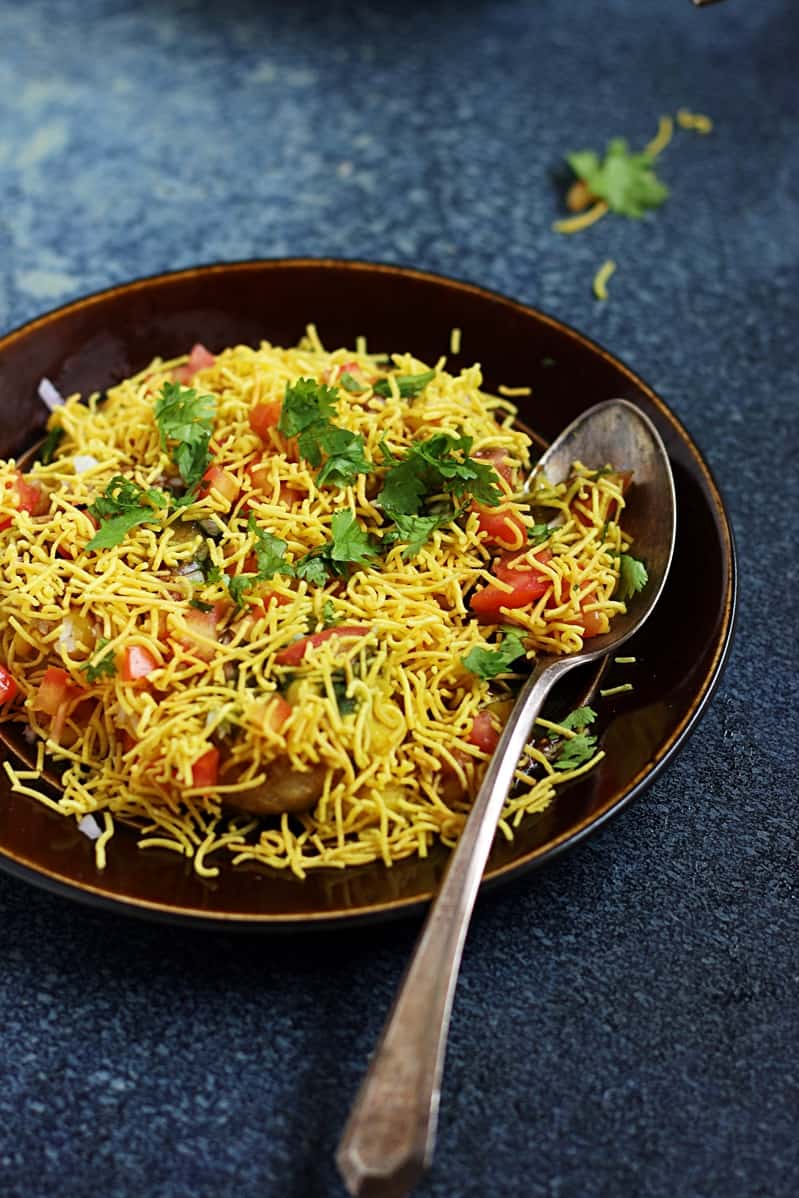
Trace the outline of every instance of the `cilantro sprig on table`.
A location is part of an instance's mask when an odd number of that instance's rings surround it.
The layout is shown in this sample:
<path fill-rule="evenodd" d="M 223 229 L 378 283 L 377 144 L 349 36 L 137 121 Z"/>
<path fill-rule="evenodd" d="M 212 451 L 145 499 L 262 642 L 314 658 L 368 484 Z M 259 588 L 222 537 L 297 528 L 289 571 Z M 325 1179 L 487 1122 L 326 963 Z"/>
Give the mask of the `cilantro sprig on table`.
<path fill-rule="evenodd" d="M 143 488 L 133 480 L 117 474 L 107 484 L 104 493 L 88 506 L 89 513 L 100 521 L 100 527 L 86 546 L 87 551 L 113 547 L 120 543 L 131 529 L 139 525 L 160 521 L 160 510 L 168 505 L 169 500 L 165 493 L 155 488 Z"/>
<path fill-rule="evenodd" d="M 299 453 L 313 466 L 320 469 L 316 480 L 318 485 L 329 483 L 339 486 L 352 485 L 359 473 L 370 473 L 373 464 L 365 457 L 363 437 L 334 424 L 330 418 L 336 414 L 337 389 L 318 383 L 311 379 L 300 378 L 296 383 L 287 386 L 282 405 L 278 428 L 285 436 L 296 437 Z"/>
<path fill-rule="evenodd" d="M 668 198 L 669 191 L 655 173 L 653 156 L 645 151 L 635 152 L 630 150 L 625 138 L 610 139 L 603 157 L 591 150 L 583 150 L 567 153 L 566 160 L 576 176 L 584 184 L 588 202 L 603 200 L 611 211 L 638 220 L 650 209 L 660 206 Z"/>

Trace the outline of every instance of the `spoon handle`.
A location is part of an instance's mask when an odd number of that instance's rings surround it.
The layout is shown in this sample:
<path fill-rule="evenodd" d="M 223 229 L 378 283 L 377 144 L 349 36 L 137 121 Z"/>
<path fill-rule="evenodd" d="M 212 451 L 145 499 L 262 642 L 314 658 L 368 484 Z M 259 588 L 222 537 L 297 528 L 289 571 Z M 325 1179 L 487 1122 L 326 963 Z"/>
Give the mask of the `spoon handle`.
<path fill-rule="evenodd" d="M 441 1078 L 451 1007 L 467 928 L 501 811 L 532 725 L 553 683 L 574 663 L 559 659 L 534 669 L 521 692 L 491 760 L 420 937 L 347 1122 L 335 1159 L 350 1193 L 365 1198 L 404 1198 L 418 1181 L 433 1156 Z"/>

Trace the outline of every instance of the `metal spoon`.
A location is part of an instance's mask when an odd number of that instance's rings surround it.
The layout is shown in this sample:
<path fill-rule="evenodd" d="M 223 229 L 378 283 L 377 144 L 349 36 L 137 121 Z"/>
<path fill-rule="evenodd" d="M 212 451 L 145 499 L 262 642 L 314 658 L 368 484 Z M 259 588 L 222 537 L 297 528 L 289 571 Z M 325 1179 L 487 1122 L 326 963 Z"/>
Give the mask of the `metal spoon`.
<path fill-rule="evenodd" d="M 662 592 L 674 547 L 676 512 L 673 479 L 665 448 L 651 421 L 627 400 L 612 400 L 589 409 L 562 432 L 538 462 L 532 476 L 542 471 L 553 484 L 566 478 L 574 461 L 598 468 L 607 464 L 634 471 L 633 499 L 625 511 L 625 530 L 632 536 L 636 555 L 645 561 L 650 579 L 627 613 L 615 617 L 609 632 L 592 640 L 590 649 L 575 655 L 540 659 L 523 687 L 502 734 L 430 912 L 348 1120 L 336 1154 L 337 1165 L 350 1193 L 361 1198 L 405 1198 L 431 1163 L 436 1131 L 441 1079 L 451 1008 L 466 932 L 501 810 L 532 726 L 551 688 L 567 671 L 615 650 L 645 622 Z"/>

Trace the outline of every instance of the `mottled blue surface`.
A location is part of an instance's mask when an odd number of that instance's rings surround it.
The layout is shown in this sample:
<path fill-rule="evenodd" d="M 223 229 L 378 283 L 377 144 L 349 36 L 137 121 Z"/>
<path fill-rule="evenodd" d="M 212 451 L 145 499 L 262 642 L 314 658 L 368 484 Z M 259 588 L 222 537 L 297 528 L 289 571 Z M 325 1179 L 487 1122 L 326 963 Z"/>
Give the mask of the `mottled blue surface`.
<path fill-rule="evenodd" d="M 479 903 L 454 1010 L 436 1162 L 419 1198 L 791 1198 L 799 1192 L 799 984 L 797 896 L 796 602 L 799 231 L 799 28 L 794 0 L 731 0 L 700 12 L 684 0 L 516 0 L 387 4 L 86 0 L 0 1 L 0 331 L 63 301 L 131 277 L 198 262 L 291 254 L 375 258 L 456 274 L 544 308 L 599 340 L 654 384 L 701 444 L 729 503 L 741 555 L 742 585 L 738 640 L 723 684 L 694 738 L 642 800 L 597 836 L 534 876 Z M 18 1198 L 312 1198 L 343 1195 L 331 1158 L 351 1099 L 416 933 L 412 924 L 295 941 L 176 932 L 90 911 L 0 875 L 0 1193 Z M 572 240 L 551 233 L 559 202 L 554 180 L 563 151 L 623 134 L 642 145 L 661 114 L 684 105 L 715 117 L 713 136 L 680 133 L 662 163 L 673 197 L 651 220 L 608 220 Z M 590 278 L 606 256 L 619 262 L 606 305 L 592 298 Z"/>

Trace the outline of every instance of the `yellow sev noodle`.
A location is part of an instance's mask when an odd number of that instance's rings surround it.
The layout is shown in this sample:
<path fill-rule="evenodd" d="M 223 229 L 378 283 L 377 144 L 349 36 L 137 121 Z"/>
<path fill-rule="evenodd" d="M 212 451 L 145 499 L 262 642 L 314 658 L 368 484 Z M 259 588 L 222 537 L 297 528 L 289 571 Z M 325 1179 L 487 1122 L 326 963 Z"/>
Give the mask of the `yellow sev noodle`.
<path fill-rule="evenodd" d="M 287 385 L 302 377 L 334 383 L 345 369 L 372 380 L 385 372 L 382 358 L 359 347 L 326 352 L 312 326 L 298 348 L 234 346 L 195 376 L 191 386 L 216 398 L 213 462 L 234 476 L 241 493 L 233 505 L 217 491 L 134 529 L 114 548 L 85 552 L 95 528 L 85 510 L 117 474 L 163 489 L 175 472 L 154 420 L 154 400 L 177 363 L 156 361 L 145 372 L 83 402 L 74 395 L 50 419 L 65 435 L 51 464 L 35 464 L 27 477 L 50 495 L 47 515 L 32 515 L 14 504 L 15 462 L 0 463 L 0 514 L 10 515 L 0 567 L 0 658 L 20 686 L 20 699 L 1 718 L 23 718 L 39 739 L 38 771 L 6 770 L 15 790 L 55 803 L 32 785 L 43 768 L 43 747 L 63 768 L 63 793 L 54 806 L 67 816 L 104 815 L 95 853 L 102 868 L 116 819 L 136 827 L 142 849 L 168 849 L 193 859 L 196 871 L 210 877 L 224 858 L 295 872 L 425 855 L 435 841 L 455 843 L 489 755 L 469 738 L 475 716 L 488 706 L 501 725 L 495 685 L 466 670 L 462 659 L 474 648 L 490 648 L 497 624 L 476 622 L 467 603 L 474 587 L 492 582 L 492 556 L 475 510 L 438 529 L 410 561 L 400 541 L 373 563 L 321 587 L 279 574 L 246 592 L 240 610 L 229 601 L 223 575 L 244 572 L 254 544 L 247 517 L 285 542 L 290 563 L 328 541 L 333 514 L 348 508 L 373 535 L 387 531 L 372 486 L 362 474 L 351 487 L 317 486 L 315 472 L 274 429 L 265 444 L 248 423 L 253 404 L 281 401 Z M 526 638 L 528 654 L 577 652 L 582 646 L 580 614 L 594 612 L 603 627 L 624 605 L 615 599 L 618 553 L 628 546 L 617 520 L 624 504 L 617 477 L 576 465 L 572 479 L 553 488 L 543 480 L 534 499 L 562 521 L 541 546 L 548 592 L 522 609 L 503 609 L 498 622 L 517 626 Z M 434 379 L 409 403 L 392 383 L 389 397 L 339 388 L 335 422 L 364 438 L 367 458 L 381 464 L 381 441 L 399 456 L 413 443 L 443 431 L 473 437 L 472 455 L 500 450 L 522 477 L 529 468 L 529 438 L 514 426 L 515 410 L 507 401 L 484 394 L 479 366 L 449 375 L 439 362 Z M 260 818 L 235 810 L 236 797 L 263 786 L 276 759 L 300 773 L 321 767 L 324 780 L 313 811 Z M 525 756 L 541 766 L 543 777 L 522 770 L 499 827 L 506 837 L 524 816 L 549 804 L 557 786 L 584 771 L 556 772 L 533 743 Z M 45 672 L 53 665 L 65 670 L 76 688 L 58 736 L 35 700 Z M 359 638 L 331 637 L 290 668 L 275 659 L 294 639 L 323 629 L 331 604 L 337 622 L 369 629 Z M 117 661 L 133 645 L 148 651 L 159 663 L 144 681 L 125 681 L 119 670 L 89 680 L 87 668 L 102 653 Z M 215 743 L 225 746 L 219 784 L 210 795 L 192 784 L 193 766 Z M 190 635 L 191 601 L 224 605 L 216 642 Z M 501 508 L 532 529 L 532 506 L 506 488 Z M 271 728 L 264 709 L 280 689 L 292 711 L 278 731 Z M 417 374 L 427 367 L 408 354 L 391 358 L 398 374 Z M 209 553 L 219 581 L 197 578 L 200 553 Z"/>

